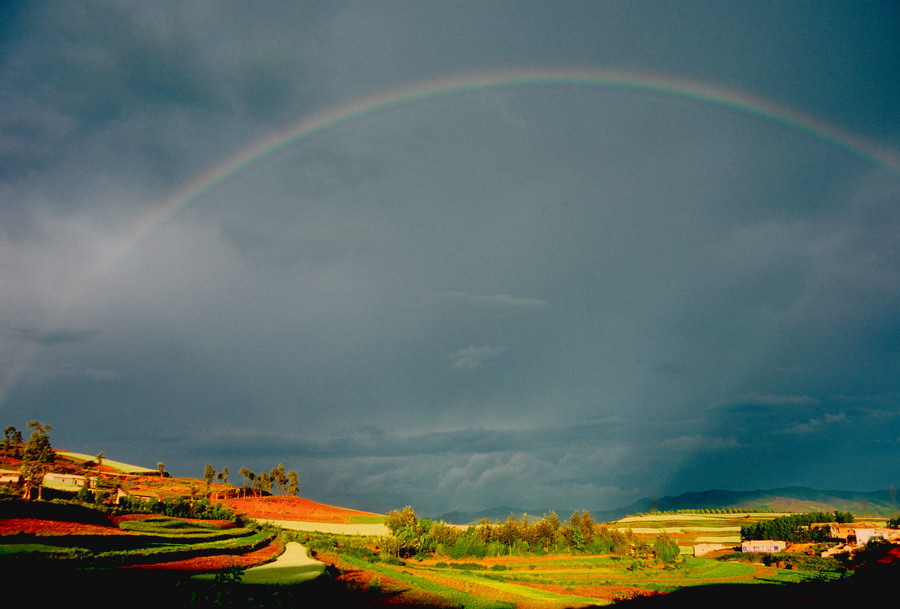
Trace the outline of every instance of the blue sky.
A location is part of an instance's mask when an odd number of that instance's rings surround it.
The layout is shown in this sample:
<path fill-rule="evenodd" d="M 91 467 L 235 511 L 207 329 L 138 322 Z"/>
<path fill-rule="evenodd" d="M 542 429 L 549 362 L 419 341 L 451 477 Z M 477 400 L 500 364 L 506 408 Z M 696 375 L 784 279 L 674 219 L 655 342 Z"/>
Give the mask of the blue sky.
<path fill-rule="evenodd" d="M 32 418 L 53 426 L 54 445 L 152 467 L 161 459 L 174 475 L 201 476 L 204 465 L 261 471 L 281 463 L 299 473 L 302 494 L 316 500 L 379 512 L 411 504 L 424 514 L 512 505 L 530 508 L 606 510 L 642 497 L 716 488 L 737 490 L 792 485 L 872 491 L 897 485 L 900 453 L 900 256 L 896 243 L 900 227 L 900 10 L 894 2 L 265 2 L 92 2 L 5 2 L 0 30 L 0 423 L 24 429 Z M 300 123 L 361 109 L 352 120 L 321 122 L 321 128 L 204 183 L 206 177 Z M 515 73 L 569 74 L 621 75 L 621 85 L 525 78 L 515 86 L 441 87 Z M 430 91 L 416 101 L 401 91 Z"/>

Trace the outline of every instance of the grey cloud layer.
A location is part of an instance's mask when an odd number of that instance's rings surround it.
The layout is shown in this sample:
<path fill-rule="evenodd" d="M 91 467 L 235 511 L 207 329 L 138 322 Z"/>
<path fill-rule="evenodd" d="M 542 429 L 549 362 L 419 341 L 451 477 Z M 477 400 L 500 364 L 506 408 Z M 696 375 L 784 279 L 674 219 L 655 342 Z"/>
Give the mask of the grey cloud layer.
<path fill-rule="evenodd" d="M 413 504 L 438 512 L 519 503 L 524 506 L 610 508 L 644 495 L 702 489 L 800 483 L 850 487 L 892 485 L 899 444 L 897 309 L 900 304 L 900 182 L 897 175 L 776 120 L 658 91 L 539 85 L 464 92 L 393 105 L 289 145 L 205 191 L 144 235 L 139 228 L 173 192 L 222 160 L 312 112 L 427 79 L 512 67 L 562 65 L 645 71 L 746 92 L 813 114 L 892 148 L 900 148 L 900 97 L 896 8 L 886 1 L 856 6 L 777 3 L 748 7 L 692 0 L 676 14 L 635 2 L 535 3 L 277 2 L 257 11 L 242 3 L 22 3 L 0 30 L 0 374 L 0 415 L 19 428 L 34 417 L 53 425 L 58 444 L 197 476 L 207 460 L 222 468 L 290 466 L 313 498 L 373 510 Z"/>

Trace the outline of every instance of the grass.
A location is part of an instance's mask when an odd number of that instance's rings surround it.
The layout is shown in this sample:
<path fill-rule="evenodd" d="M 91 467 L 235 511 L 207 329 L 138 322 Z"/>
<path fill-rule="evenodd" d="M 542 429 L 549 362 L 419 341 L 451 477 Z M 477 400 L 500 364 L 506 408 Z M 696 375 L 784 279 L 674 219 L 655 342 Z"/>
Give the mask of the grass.
<path fill-rule="evenodd" d="M 353 515 L 349 517 L 349 522 L 355 524 L 384 524 L 384 516 L 376 515 L 369 516 L 357 515 Z"/>
<path fill-rule="evenodd" d="M 62 547 L 55 545 L 32 543 L 23 543 L 19 544 L 0 544 L 0 557 L 10 557 L 14 558 L 25 557 L 40 557 L 48 559 L 60 559 L 83 558 L 88 556 L 92 553 L 86 548 L 74 547 L 66 546 Z"/>
<path fill-rule="evenodd" d="M 120 471 L 132 473 L 139 473 L 158 474 L 158 470 L 119 462 L 104 458 L 102 462 L 103 465 Z M 66 451 L 56 451 L 61 455 L 80 462 L 92 461 L 96 461 L 96 455 L 90 455 Z"/>
<path fill-rule="evenodd" d="M 325 571 L 325 565 L 310 558 L 307 553 L 305 548 L 295 543 L 288 543 L 284 553 L 273 562 L 248 569 L 244 573 L 241 579 L 241 583 L 254 584 L 282 585 L 302 583 L 319 577 Z"/>
<path fill-rule="evenodd" d="M 201 521 L 187 521 L 182 519 L 165 517 L 159 517 L 140 520 L 124 521 L 119 524 L 119 529 L 150 535 L 163 536 L 170 539 L 181 538 L 185 539 L 208 540 L 240 537 L 253 534 L 257 529 L 248 527 L 238 528 L 222 528 L 212 523 Z"/>
<path fill-rule="evenodd" d="M 481 597 L 456 588 L 439 584 L 422 576 L 417 575 L 382 564 L 372 564 L 366 561 L 351 557 L 343 556 L 344 560 L 358 568 L 392 578 L 414 586 L 422 591 L 439 596 L 444 599 L 465 609 L 515 609 L 515 604 Z"/>
<path fill-rule="evenodd" d="M 453 561 L 431 560 L 398 564 L 386 564 L 342 554 L 342 559 L 359 569 L 403 582 L 425 592 L 437 595 L 463 607 L 505 607 L 518 604 L 552 607 L 576 607 L 609 603 L 614 599 L 642 593 L 670 592 L 712 584 L 739 584 L 744 585 L 798 582 L 830 578 L 833 574 L 763 568 L 760 564 L 687 557 L 675 567 L 648 566 L 646 560 L 624 559 L 608 556 L 581 556 L 511 557 L 504 559 Z"/>

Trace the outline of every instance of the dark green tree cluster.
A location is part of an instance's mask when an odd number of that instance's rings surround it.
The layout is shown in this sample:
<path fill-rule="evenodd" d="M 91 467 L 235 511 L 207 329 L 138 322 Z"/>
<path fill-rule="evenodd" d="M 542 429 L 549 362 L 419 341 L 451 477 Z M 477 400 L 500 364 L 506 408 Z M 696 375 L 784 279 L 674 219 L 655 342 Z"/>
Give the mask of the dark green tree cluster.
<path fill-rule="evenodd" d="M 205 519 L 234 520 L 235 516 L 231 510 L 219 503 L 211 503 L 206 497 L 193 501 L 187 498 L 177 497 L 164 500 L 144 499 L 124 496 L 120 498 L 118 507 L 123 511 L 133 513 L 158 514 L 172 517 Z"/>
<path fill-rule="evenodd" d="M 21 445 L 24 442 L 22 433 L 13 426 L 8 426 L 4 431 L 4 440 L 2 453 L 3 457 L 17 459 L 21 457 Z"/>
<path fill-rule="evenodd" d="M 825 542 L 830 538 L 830 528 L 823 523 L 849 523 L 854 521 L 854 516 L 849 512 L 834 511 L 830 513 L 826 512 L 814 512 L 782 516 L 771 520 L 763 521 L 741 527 L 741 540 L 765 539 L 782 540 L 791 543 Z M 818 524 L 823 526 L 814 526 Z"/>
<path fill-rule="evenodd" d="M 397 556 L 408 556 L 420 554 L 434 554 L 456 559 L 471 557 L 557 553 L 596 554 L 609 554 L 621 556 L 651 556 L 655 549 L 635 537 L 631 531 L 620 531 L 595 522 L 589 513 L 576 511 L 564 524 L 553 511 L 537 520 L 529 520 L 526 515 L 520 519 L 511 514 L 504 522 L 481 521 L 478 525 L 464 529 L 438 521 L 418 518 L 412 507 L 408 507 L 386 513 L 385 524 L 392 534 L 385 542 L 384 551 Z M 671 546 L 660 547 L 671 552 Z M 668 561 L 668 554 L 660 560 Z M 676 557 L 678 548 L 675 543 Z"/>

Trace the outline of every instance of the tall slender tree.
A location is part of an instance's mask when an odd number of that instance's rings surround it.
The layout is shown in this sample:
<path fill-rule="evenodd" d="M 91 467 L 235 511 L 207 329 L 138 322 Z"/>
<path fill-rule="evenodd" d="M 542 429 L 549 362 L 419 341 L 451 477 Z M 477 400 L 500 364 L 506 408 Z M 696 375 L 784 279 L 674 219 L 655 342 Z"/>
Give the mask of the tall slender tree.
<path fill-rule="evenodd" d="M 247 492 L 247 481 L 252 480 L 253 476 L 253 472 L 248 469 L 244 467 L 240 467 L 239 471 L 242 477 L 242 496 L 246 496 Z"/>
<path fill-rule="evenodd" d="M 42 490 L 44 477 L 55 462 L 55 453 L 50 443 L 49 436 L 52 427 L 34 420 L 27 423 L 32 432 L 24 452 L 21 468 L 21 472 L 24 480 L 24 499 L 30 499 L 32 489 L 36 486 L 38 490 L 38 500 L 42 499 Z"/>
<path fill-rule="evenodd" d="M 214 467 L 210 464 L 206 464 L 204 472 L 204 478 L 206 485 L 205 487 L 206 493 L 209 493 L 211 485 L 216 476 L 216 471 Z"/>
<path fill-rule="evenodd" d="M 292 496 L 299 495 L 299 485 L 297 473 L 294 471 L 288 471 L 288 480 L 287 493 Z"/>
<path fill-rule="evenodd" d="M 280 492 L 284 492 L 285 487 L 287 486 L 288 480 L 283 464 L 280 464 L 271 470 L 270 477 L 273 489 L 273 494 L 277 494 Z"/>

